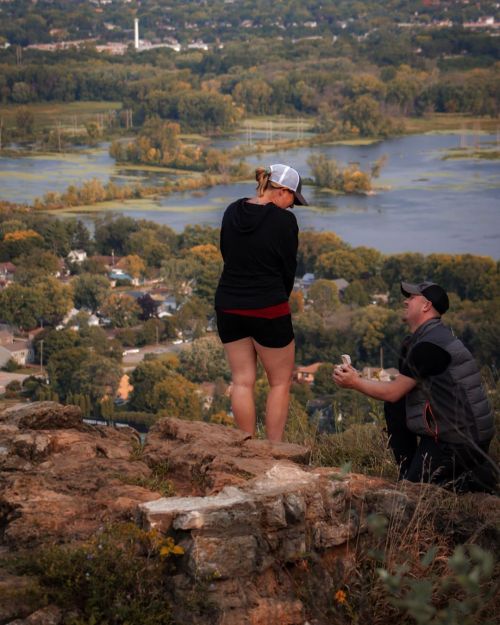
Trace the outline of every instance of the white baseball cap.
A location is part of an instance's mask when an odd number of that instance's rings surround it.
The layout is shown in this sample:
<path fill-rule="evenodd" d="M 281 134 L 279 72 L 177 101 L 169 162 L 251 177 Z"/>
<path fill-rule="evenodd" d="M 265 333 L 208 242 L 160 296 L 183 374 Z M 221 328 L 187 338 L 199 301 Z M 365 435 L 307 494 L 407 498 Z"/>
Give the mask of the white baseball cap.
<path fill-rule="evenodd" d="M 302 182 L 301 178 L 297 171 L 292 167 L 282 164 L 274 164 L 270 166 L 270 175 L 269 180 L 281 186 L 290 190 L 294 193 L 295 201 L 294 203 L 298 205 L 309 205 L 301 193 Z"/>

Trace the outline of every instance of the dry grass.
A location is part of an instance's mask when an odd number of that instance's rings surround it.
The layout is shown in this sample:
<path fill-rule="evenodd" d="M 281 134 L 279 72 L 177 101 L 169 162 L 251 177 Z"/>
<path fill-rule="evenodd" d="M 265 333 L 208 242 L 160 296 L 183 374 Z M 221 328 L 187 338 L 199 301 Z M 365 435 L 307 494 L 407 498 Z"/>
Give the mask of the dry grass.
<path fill-rule="evenodd" d="M 120 102 L 103 102 L 82 102 L 60 103 L 29 103 L 22 106 L 27 108 L 34 116 L 35 123 L 35 127 L 39 128 L 44 127 L 55 127 L 58 123 L 63 127 L 69 126 L 72 127 L 76 124 L 81 125 L 89 121 L 93 121 L 100 115 L 120 110 L 122 106 Z M 0 105 L 0 118 L 3 118 L 6 127 L 15 126 L 15 116 L 21 105 L 9 104 Z"/>

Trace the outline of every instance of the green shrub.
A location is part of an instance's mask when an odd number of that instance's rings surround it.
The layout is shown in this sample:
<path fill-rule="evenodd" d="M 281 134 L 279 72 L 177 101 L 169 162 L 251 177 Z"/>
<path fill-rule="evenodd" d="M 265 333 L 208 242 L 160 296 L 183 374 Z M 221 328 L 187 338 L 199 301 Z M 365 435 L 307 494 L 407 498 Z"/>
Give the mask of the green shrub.
<path fill-rule="evenodd" d="M 168 625 L 173 622 L 171 601 L 169 597 L 169 573 L 173 572 L 173 559 L 184 552 L 171 538 L 165 539 L 155 531 L 146 532 L 131 524 L 121 524 L 100 531 L 89 544 L 77 547 L 56 545 L 40 548 L 17 560 L 15 567 L 18 573 L 35 576 L 46 594 L 48 601 L 57 605 L 72 615 L 65 620 L 66 625 Z"/>

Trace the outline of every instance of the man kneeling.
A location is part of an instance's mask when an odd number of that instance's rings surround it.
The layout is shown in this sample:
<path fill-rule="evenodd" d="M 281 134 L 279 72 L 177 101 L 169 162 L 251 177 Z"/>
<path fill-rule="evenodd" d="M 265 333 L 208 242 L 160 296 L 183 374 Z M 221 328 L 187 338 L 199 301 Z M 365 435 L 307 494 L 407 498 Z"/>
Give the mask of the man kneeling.
<path fill-rule="evenodd" d="M 400 375 L 390 382 L 363 379 L 351 365 L 345 363 L 335 368 L 333 378 L 339 386 L 356 390 L 370 397 L 385 401 L 384 409 L 391 448 L 400 467 L 400 478 L 415 482 L 425 481 L 453 488 L 456 492 L 477 491 L 494 492 L 499 470 L 487 453 L 494 434 L 493 414 L 481 382 L 478 366 L 470 352 L 441 321 L 441 315 L 448 310 L 449 302 L 446 290 L 431 281 L 415 284 L 401 282 L 401 291 L 405 298 L 403 318 L 412 333 L 403 341 L 399 362 Z"/>

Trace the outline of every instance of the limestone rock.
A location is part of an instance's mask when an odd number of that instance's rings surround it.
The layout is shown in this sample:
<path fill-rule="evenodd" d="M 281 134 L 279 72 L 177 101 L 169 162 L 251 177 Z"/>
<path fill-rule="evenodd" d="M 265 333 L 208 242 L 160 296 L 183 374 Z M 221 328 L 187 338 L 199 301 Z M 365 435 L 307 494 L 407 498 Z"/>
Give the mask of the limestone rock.
<path fill-rule="evenodd" d="M 367 540 L 370 515 L 374 513 L 397 519 L 403 527 L 415 514 L 415 509 L 425 494 L 437 491 L 435 487 L 413 484 L 395 485 L 376 478 L 343 473 L 337 468 L 310 468 L 308 449 L 299 446 L 255 440 L 240 431 L 216 425 L 163 418 L 151 431 L 141 456 L 137 452 L 137 435 L 133 430 L 83 425 L 78 410 L 49 402 L 14 407 L 0 416 L 0 550 L 14 550 L 46 543 L 68 543 L 87 539 L 107 522 L 133 520 L 144 528 L 174 539 L 185 551 L 177 555 L 169 583 L 173 595 L 167 599 L 179 608 L 178 622 L 196 625 L 304 625 L 309 611 L 303 594 L 298 593 L 293 575 L 309 575 L 308 562 L 324 571 L 325 593 L 329 592 L 335 571 L 342 570 L 344 580 L 351 576 L 358 547 Z M 4 604 L 0 600 L 0 623 L 15 625 L 61 625 L 69 619 L 54 606 Z M 211 606 L 217 609 L 190 618 L 189 605 L 196 602 L 196 586 L 203 582 Z M 28 581 L 0 572 L 0 594 L 14 596 Z M 170 479 L 177 496 L 163 498 L 156 489 L 161 479 Z M 486 509 L 499 510 L 498 498 L 484 498 Z"/>
<path fill-rule="evenodd" d="M 81 411 L 79 407 L 71 405 L 67 406 L 62 406 L 56 402 L 47 401 L 30 404 L 20 404 L 12 407 L 4 411 L 0 416 L 0 423 L 3 422 L 17 425 L 21 429 L 43 430 L 48 429 L 62 429 L 73 428 L 81 430 L 88 430 L 88 426 L 83 423 Z"/>
<path fill-rule="evenodd" d="M 63 541 L 86 538 L 106 521 L 132 519 L 138 503 L 158 498 L 160 494 L 140 486 L 141 482 L 151 474 L 151 470 L 143 461 L 131 461 L 131 454 L 137 442 L 137 434 L 130 428 L 116 430 L 112 428 L 88 426 L 82 423 L 79 409 L 50 402 L 42 402 L 5 411 L 0 416 L 0 524 L 3 528 L 3 540 L 5 544 L 18 547 L 48 541 Z"/>
<path fill-rule="evenodd" d="M 268 441 L 252 439 L 249 435 L 238 430 L 219 425 L 168 418 L 160 421 L 150 430 L 144 452 L 145 461 L 155 463 L 168 456 L 170 474 L 177 483 L 184 483 L 184 491 L 193 490 L 200 495 L 217 493 L 227 485 L 242 485 L 249 479 L 263 474 L 274 466 L 277 460 L 291 467 L 296 463 L 308 464 L 311 450 L 298 445 L 283 443 L 272 443 Z"/>

